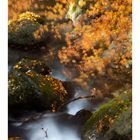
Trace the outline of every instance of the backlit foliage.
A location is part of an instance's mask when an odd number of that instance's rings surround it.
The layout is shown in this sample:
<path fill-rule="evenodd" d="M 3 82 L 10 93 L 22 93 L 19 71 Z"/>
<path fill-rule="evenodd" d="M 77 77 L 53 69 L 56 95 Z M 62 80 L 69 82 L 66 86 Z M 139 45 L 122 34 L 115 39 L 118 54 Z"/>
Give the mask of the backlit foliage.
<path fill-rule="evenodd" d="M 29 11 L 37 13 L 41 15 L 47 16 L 45 17 L 49 20 L 55 20 L 62 19 L 65 15 L 66 11 L 66 7 L 67 1 L 65 0 L 43 0 L 39 1 L 35 0 L 28 0 L 24 1 L 24 0 L 19 1 L 13 0 L 9 0 L 9 5 L 8 3 L 9 9 L 9 16 L 10 20 L 12 18 L 17 18 L 17 15 L 24 12 Z"/>
<path fill-rule="evenodd" d="M 41 19 L 43 22 L 43 18 L 42 18 L 38 15 L 35 14 L 31 12 L 26 12 L 22 14 L 20 14 L 18 19 L 21 20 L 29 20 L 35 22 L 41 23 Z"/>
<path fill-rule="evenodd" d="M 91 83 L 95 84 L 93 79 L 100 79 L 100 77 L 106 77 L 105 83 L 107 82 L 107 78 L 113 81 L 118 81 L 122 80 L 122 84 L 125 83 L 125 80 L 131 81 L 131 36 L 132 32 L 131 30 L 132 24 L 132 20 L 131 1 L 125 0 L 123 1 L 119 0 L 115 1 L 105 0 L 94 0 L 91 4 L 91 1 L 88 9 L 84 9 L 83 17 L 83 21 L 81 23 L 82 26 L 76 26 L 73 31 L 66 34 L 66 38 L 67 46 L 63 47 L 59 52 L 59 57 L 62 63 L 63 63 L 69 67 L 74 67 L 79 72 L 79 76 L 74 79 L 86 87 Z M 127 74 L 127 80 L 126 76 Z M 108 82 L 107 85 L 108 87 Z"/>
<path fill-rule="evenodd" d="M 73 80 L 77 82 L 85 88 L 92 91 L 100 93 L 106 93 L 121 87 L 127 84 L 131 84 L 131 73 L 132 61 L 131 55 L 132 47 L 131 49 L 132 31 L 132 0 L 115 0 L 117 1 L 109 0 L 68 0 L 70 1 L 62 0 L 43 0 L 39 1 L 33 0 L 27 0 L 19 5 L 19 1 L 9 0 L 9 19 L 14 19 L 18 13 L 22 13 L 28 11 L 38 14 L 43 17 L 45 21 L 35 33 L 34 31 L 34 36 L 38 41 L 44 31 L 50 32 L 49 37 L 51 37 L 52 47 L 57 47 L 53 45 L 62 43 L 61 48 L 58 53 L 59 58 L 61 63 L 63 63 L 66 67 L 74 69 L 76 72 L 76 76 Z M 80 15 L 76 21 L 78 23 L 74 24 L 71 20 L 66 19 L 67 14 L 69 10 L 71 4 L 74 4 L 74 7 L 80 6 L 81 10 Z"/>
<path fill-rule="evenodd" d="M 9 0 L 9 33 L 8 31 L 9 39 L 9 47 L 14 45 L 33 46 L 42 48 L 47 47 L 48 51 L 46 51 L 47 58 L 46 62 L 52 66 L 57 68 L 56 71 L 61 67 L 57 66 L 61 63 L 65 70 L 61 72 L 66 76 L 64 77 L 79 86 L 79 85 L 90 94 L 95 96 L 95 98 L 90 100 L 94 102 L 104 99 L 104 97 L 115 97 L 107 103 L 101 106 L 92 116 L 87 122 L 84 130 L 85 136 L 87 133 L 87 139 L 94 134 L 95 130 L 97 135 L 104 134 L 109 136 L 108 139 L 121 139 L 130 140 L 132 136 L 131 131 L 131 119 L 132 112 L 131 108 L 132 96 L 131 86 L 132 76 L 132 55 L 131 57 L 132 49 L 132 0 Z M 23 59 L 15 65 L 9 75 L 9 106 L 14 109 L 17 108 L 21 111 L 22 109 L 43 109 L 51 110 L 55 112 L 60 105 L 65 103 L 69 97 L 68 93 L 63 86 L 63 82 L 50 76 L 50 70 L 43 61 Z M 54 61 L 59 59 L 60 63 L 56 62 Z"/>

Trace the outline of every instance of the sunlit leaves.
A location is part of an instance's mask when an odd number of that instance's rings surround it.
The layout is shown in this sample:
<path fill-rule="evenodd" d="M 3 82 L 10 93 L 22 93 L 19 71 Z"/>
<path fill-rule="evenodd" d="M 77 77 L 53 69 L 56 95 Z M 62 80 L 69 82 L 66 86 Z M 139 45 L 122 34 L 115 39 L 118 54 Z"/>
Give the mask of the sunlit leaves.
<path fill-rule="evenodd" d="M 51 35 L 56 42 L 56 40 L 67 41 L 62 46 L 61 50 L 57 53 L 61 62 L 69 67 L 71 67 L 77 71 L 77 77 L 73 80 L 79 81 L 83 85 L 89 85 L 90 82 L 95 84 L 94 80 L 103 79 L 105 80 L 101 81 L 107 85 L 112 85 L 114 81 L 122 81 L 122 83 L 125 83 L 126 77 L 131 78 L 131 68 L 132 64 L 131 57 L 131 53 L 132 49 L 131 46 L 132 36 L 131 38 L 132 30 L 131 32 L 132 24 L 132 0 L 123 0 L 125 1 L 117 0 L 116 1 L 110 0 L 82 0 L 78 1 L 72 0 L 68 1 L 64 0 L 41 1 L 41 2 L 33 0 L 32 2 L 29 0 L 25 4 L 29 3 L 29 5 L 25 8 L 22 3 L 20 6 L 18 1 L 10 0 L 14 2 L 15 6 L 14 7 L 10 1 L 9 6 L 10 11 L 10 17 L 14 18 L 13 12 L 15 12 L 13 7 L 18 8 L 18 13 L 21 13 L 21 11 L 32 11 L 39 14 L 44 16 L 46 21 L 45 25 L 41 26 L 37 31 L 33 33 L 34 37 L 38 40 L 40 40 L 41 36 L 44 35 L 44 31 L 48 31 L 52 33 Z M 66 14 L 70 6 L 70 4 L 74 4 L 76 6 L 81 6 L 82 11 L 80 19 L 78 24 L 73 27 L 72 21 L 66 21 Z M 109 80 L 113 82 L 108 82 Z"/>
<path fill-rule="evenodd" d="M 131 1 L 126 1 L 128 0 L 123 1 L 123 2 L 119 0 L 115 1 L 103 0 L 95 0 L 94 2 L 90 3 L 89 8 L 84 11 L 86 12 L 82 15 L 88 20 L 88 25 L 85 20 L 85 24 L 81 23 L 83 26 L 76 26 L 73 32 L 67 33 L 66 36 L 67 46 L 62 49 L 59 53 L 59 57 L 62 63 L 66 64 L 67 66 L 71 67 L 75 66 L 75 69 L 80 72 L 79 80 L 76 77 L 76 81 L 80 81 L 82 85 L 85 85 L 85 80 L 88 81 L 90 77 L 92 79 L 92 74 L 94 78 L 95 77 L 101 75 L 105 75 L 115 80 L 116 75 L 115 77 L 110 75 L 114 75 L 114 66 L 119 74 L 117 80 L 118 80 L 122 72 L 123 76 L 125 75 L 122 70 L 126 68 L 125 67 L 131 71 L 131 38 L 132 18 L 131 20 L 132 8 Z M 111 73 L 106 72 L 108 68 L 112 69 Z M 92 17 L 97 16 L 95 19 Z"/>

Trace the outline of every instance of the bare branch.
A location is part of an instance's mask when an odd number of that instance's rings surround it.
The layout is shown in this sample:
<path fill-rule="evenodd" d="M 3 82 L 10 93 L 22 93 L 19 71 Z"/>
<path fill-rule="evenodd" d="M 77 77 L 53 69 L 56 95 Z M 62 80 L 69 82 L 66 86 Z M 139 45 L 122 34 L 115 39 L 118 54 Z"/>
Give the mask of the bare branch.
<path fill-rule="evenodd" d="M 73 98 L 73 99 L 66 102 L 61 105 L 58 109 L 58 112 L 60 110 L 68 104 L 77 100 L 86 99 L 91 98 L 95 98 L 95 95 L 90 95 L 86 96 L 80 96 L 76 98 Z"/>

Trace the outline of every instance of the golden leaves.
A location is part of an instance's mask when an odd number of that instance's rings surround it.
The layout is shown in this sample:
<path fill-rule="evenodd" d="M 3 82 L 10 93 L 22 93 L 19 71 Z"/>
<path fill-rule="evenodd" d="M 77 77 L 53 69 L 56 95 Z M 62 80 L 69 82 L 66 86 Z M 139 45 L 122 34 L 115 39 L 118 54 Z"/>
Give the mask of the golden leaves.
<path fill-rule="evenodd" d="M 131 39 L 132 17 L 132 0 L 126 0 L 122 1 L 118 0 L 114 1 L 106 0 L 96 0 L 88 2 L 84 0 L 80 0 L 78 4 L 84 9 L 82 15 L 82 21 L 73 29 L 71 21 L 65 21 L 65 15 L 68 9 L 69 3 L 75 3 L 75 0 L 71 0 L 67 2 L 66 0 L 56 0 L 56 3 L 51 5 L 42 5 L 40 6 L 38 2 L 33 2 L 35 3 L 29 2 L 36 7 L 32 7 L 32 11 L 34 11 L 44 16 L 51 26 L 51 28 L 47 28 L 50 26 L 42 27 L 41 25 L 40 29 L 33 33 L 36 39 L 40 39 L 44 29 L 53 33 L 55 39 L 64 40 L 66 41 L 66 44 L 58 53 L 59 58 L 61 63 L 65 63 L 64 64 L 74 68 L 78 71 L 79 74 L 76 80 L 86 85 L 88 80 L 92 77 L 108 72 L 108 78 L 113 77 L 113 70 L 105 70 L 112 67 L 113 64 L 116 69 L 118 69 L 122 66 L 128 65 L 128 63 L 131 63 Z M 26 11 L 26 8 L 21 6 L 18 4 L 16 9 L 19 8 L 18 12 L 22 12 L 19 10 Z M 28 13 L 30 19 L 33 17 L 40 18 Z M 113 44 L 116 46 L 114 48 L 110 48 L 111 44 Z M 16 0 L 10 0 L 17 4 Z M 27 6 L 29 12 L 29 6 Z M 44 8 L 46 10 L 41 10 Z M 28 2 L 31 0 L 27 0 Z M 88 7 L 87 9 L 84 7 Z"/>
<path fill-rule="evenodd" d="M 117 115 L 113 117 L 109 116 L 110 115 L 105 115 L 103 119 L 99 120 L 96 126 L 96 131 L 98 134 L 104 132 L 102 131 L 106 131 L 103 129 L 109 129 L 106 127 L 109 127 L 110 128 L 113 124 L 115 121 L 115 120 L 118 116 Z"/>
<path fill-rule="evenodd" d="M 108 73 L 107 77 L 112 78 L 118 80 L 121 75 L 120 71 L 117 79 L 117 75 L 113 76 L 114 74 L 114 67 L 118 72 L 121 66 L 128 66 L 130 62 L 131 58 L 131 30 L 132 26 L 131 11 L 132 7 L 131 2 L 128 2 L 128 0 L 121 1 L 119 0 L 115 1 L 103 0 L 95 0 L 94 3 L 90 3 L 89 8 L 85 10 L 84 18 L 88 20 L 88 24 L 82 24 L 82 26 L 76 26 L 74 31 L 66 34 L 66 39 L 67 45 L 60 50 L 58 55 L 61 62 L 70 67 L 73 67 L 81 74 L 75 79 L 83 85 L 88 85 L 88 81 L 94 77 Z M 91 18 L 95 16 L 97 18 Z M 111 69 L 108 71 L 105 69 Z M 121 68 L 121 72 L 123 71 Z"/>
<path fill-rule="evenodd" d="M 78 0 L 80 1 L 78 3 L 80 7 L 82 7 L 86 5 L 86 1 L 82 0 Z"/>
<path fill-rule="evenodd" d="M 21 69 L 21 66 L 17 65 L 15 65 L 14 68 L 17 69 Z"/>
<path fill-rule="evenodd" d="M 31 77 L 34 77 L 34 73 L 30 70 L 28 70 L 25 74 Z"/>
<path fill-rule="evenodd" d="M 49 30 L 47 25 L 40 25 L 39 29 L 36 30 L 33 34 L 35 39 L 37 40 L 41 40 L 42 38 L 47 38 L 47 32 L 49 31 Z M 46 37 L 45 37 L 45 36 L 46 36 Z"/>
<path fill-rule="evenodd" d="M 99 120 L 98 125 L 96 127 L 96 132 L 99 133 L 101 132 L 104 126 L 104 124 L 103 120 Z"/>
<path fill-rule="evenodd" d="M 36 13 L 30 12 L 28 12 L 28 11 L 24 13 L 19 15 L 19 20 L 21 20 L 28 19 L 28 20 L 37 22 L 37 19 L 42 18 L 40 16 L 35 14 Z"/>

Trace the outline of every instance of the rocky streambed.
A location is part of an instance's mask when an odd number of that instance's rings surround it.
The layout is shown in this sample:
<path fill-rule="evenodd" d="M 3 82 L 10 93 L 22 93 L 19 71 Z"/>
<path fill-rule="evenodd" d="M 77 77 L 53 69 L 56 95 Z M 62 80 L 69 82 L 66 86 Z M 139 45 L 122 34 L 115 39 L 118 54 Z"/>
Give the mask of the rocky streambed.
<path fill-rule="evenodd" d="M 21 15 L 21 18 L 16 21 L 11 21 L 9 25 L 9 63 L 9 91 L 8 95 L 9 105 L 9 140 L 55 140 L 130 140 L 132 135 L 131 132 L 131 117 L 132 113 L 131 108 L 131 86 L 117 91 L 112 94 L 113 99 L 108 98 L 104 98 L 101 100 L 96 100 L 95 96 L 91 98 L 83 98 L 90 93 L 73 81 L 73 79 L 77 73 L 72 69 L 66 67 L 59 62 L 58 55 L 58 51 L 64 43 L 60 42 L 50 41 L 51 35 L 47 30 L 43 32 L 41 37 L 36 36 L 32 36 L 32 32 L 39 28 L 43 23 L 42 19 L 30 12 Z M 15 27 L 18 27 L 15 33 L 14 31 Z M 79 97 L 82 97 L 77 100 L 72 100 Z"/>
<path fill-rule="evenodd" d="M 130 109 L 131 101 L 131 91 L 125 91 L 126 97 L 119 97 L 115 103 L 111 100 L 110 102 L 105 104 L 100 107 L 99 106 L 110 100 L 106 98 L 99 102 L 91 102 L 91 99 L 83 99 L 74 101 L 67 104 L 59 110 L 57 112 L 57 107 L 62 105 L 64 100 L 60 100 L 63 96 L 65 99 L 65 94 L 59 98 L 52 97 L 53 98 L 47 105 L 46 102 L 48 98 L 50 99 L 51 97 L 40 95 L 40 98 L 47 99 L 46 100 L 40 100 L 45 102 L 42 107 L 42 102 L 36 102 L 38 98 L 33 98 L 34 94 L 41 94 L 37 92 L 41 92 L 45 93 L 40 86 L 34 87 L 33 85 L 29 88 L 30 85 L 25 84 L 41 84 L 30 75 L 34 75 L 40 79 L 38 73 L 42 73 L 40 77 L 48 75 L 56 80 L 59 87 L 59 93 L 65 89 L 69 96 L 66 95 L 66 101 L 71 100 L 78 97 L 87 95 L 88 93 L 85 91 L 75 83 L 72 82 L 63 74 L 68 71 L 63 65 L 59 64 L 57 57 L 52 61 L 54 62 L 47 66 L 42 60 L 48 58 L 48 50 L 38 51 L 36 53 L 32 53 L 21 50 L 11 49 L 10 47 L 9 52 L 9 64 L 10 68 L 9 70 L 9 74 L 16 77 L 18 82 L 19 82 L 17 86 L 22 86 L 17 90 L 9 89 L 9 106 L 9 137 L 13 137 L 17 138 L 20 137 L 26 140 L 46 140 L 44 139 L 53 140 L 96 140 L 109 139 L 102 135 L 98 136 L 96 129 L 100 131 L 106 130 L 111 123 L 111 122 L 115 121 L 114 115 L 118 120 L 118 116 L 126 117 L 129 121 L 131 117 L 131 107 Z M 129 123 L 127 128 L 121 128 L 119 124 L 110 130 L 111 135 L 111 139 L 116 137 L 116 136 L 120 137 L 119 134 L 115 134 L 113 129 L 120 128 L 120 130 L 126 130 L 122 134 L 123 137 L 126 138 L 131 135 L 131 122 L 126 122 Z M 23 96 L 20 102 L 20 95 L 17 99 L 10 97 L 10 93 L 14 94 L 14 92 L 17 97 L 17 92 L 21 93 L 26 95 L 33 90 L 33 95 L 29 95 L 29 100 Z M 24 77 L 23 73 L 26 74 L 26 72 L 30 80 L 22 78 Z M 123 123 L 120 117 L 120 122 L 117 123 Z M 13 70 L 17 74 L 13 75 Z M 119 91 L 116 95 L 120 93 L 124 91 Z M 40 54 L 40 60 L 37 59 Z M 24 81 L 31 81 L 28 83 L 24 82 Z M 11 102 L 16 105 L 12 106 Z M 127 108 L 130 110 L 127 113 Z M 12 57 L 14 51 L 14 57 Z M 50 92 L 46 90 L 46 93 Z M 51 104 L 55 100 L 53 105 Z M 49 95 L 51 96 L 51 91 Z M 13 100 L 15 99 L 15 103 Z M 44 111 L 49 110 L 51 111 Z"/>
<path fill-rule="evenodd" d="M 23 95 L 23 99 L 17 105 L 17 100 L 13 101 L 14 99 L 9 94 L 9 109 L 10 107 L 9 114 L 9 137 L 17 137 L 17 136 L 21 137 L 26 140 L 41 140 L 45 139 L 56 140 L 71 140 L 69 139 L 76 140 L 81 140 L 81 129 L 84 125 L 86 121 L 91 115 L 92 113 L 89 111 L 94 111 L 98 105 L 94 105 L 88 100 L 87 99 L 79 100 L 69 103 L 64 109 L 56 113 L 50 112 L 51 111 L 46 112 L 42 111 L 43 112 L 38 113 L 35 111 L 33 111 L 24 104 L 27 103 L 23 101 L 24 97 Z M 44 49 L 41 55 L 39 52 L 34 53 L 30 53 L 30 51 L 27 52 L 22 50 L 22 51 L 10 48 L 9 51 L 9 75 L 12 75 L 15 79 L 15 77 L 23 72 L 25 73 L 30 71 L 29 70 L 29 69 L 35 71 L 42 72 L 38 70 L 40 70 L 46 66 L 42 64 L 41 65 L 41 61 L 35 61 L 40 55 L 42 58 L 47 57 Z M 47 72 L 46 73 L 48 74 L 50 70 L 50 76 L 58 79 L 63 81 L 64 84 L 67 89 L 71 95 L 70 94 L 71 98 L 75 98 L 77 97 L 86 95 L 83 90 L 79 87 L 77 87 L 72 83 L 66 80 L 67 79 L 60 70 L 65 70 L 63 66 L 59 65 L 60 66 L 59 68 L 58 64 L 54 65 L 58 67 L 54 69 L 53 70 L 53 66 L 51 72 L 50 69 L 46 68 Z M 26 89 L 24 94 L 28 94 L 29 91 L 30 93 L 32 88 L 28 90 L 30 85 L 26 85 L 25 84 L 23 80 L 22 75 L 21 78 L 21 83 L 22 81 L 21 86 L 25 86 L 18 91 L 23 93 L 23 89 Z M 28 105 L 33 106 L 33 104 L 34 100 L 33 95 L 29 95 L 31 100 L 27 101 Z M 14 91 L 11 89 L 9 92 L 16 95 L 18 90 Z M 32 109 L 37 109 L 36 104 Z M 33 67 L 32 63 L 37 63 L 37 64 Z M 13 71 L 17 73 L 13 76 Z M 12 108 L 12 103 L 16 104 Z M 13 113 L 17 117 L 12 117 Z M 58 63 L 55 59 L 54 63 Z M 40 106 L 39 101 L 37 105 Z M 40 107 L 39 107 L 37 111 L 39 110 L 40 112 Z M 62 101 L 58 104 L 61 105 Z M 34 57 L 34 60 L 30 60 L 31 58 L 33 59 Z M 25 111 L 26 108 L 29 111 Z M 25 105 L 25 108 L 21 108 L 24 106 Z M 10 80 L 12 78 L 9 78 L 9 82 Z M 51 104 L 53 102 L 50 102 L 50 106 Z M 22 58 L 26 58 L 27 59 L 22 59 Z M 35 93 L 35 90 L 32 91 Z M 20 80 L 20 78 L 16 80 Z M 20 82 L 17 84 L 19 85 L 20 83 Z M 9 83 L 10 87 L 11 83 Z M 28 88 L 24 88 L 27 86 Z M 51 109 L 53 110 L 53 106 Z M 43 70 L 42 73 L 44 72 Z M 37 76 L 39 75 L 34 75 Z M 48 98 L 50 97 L 45 97 Z"/>

